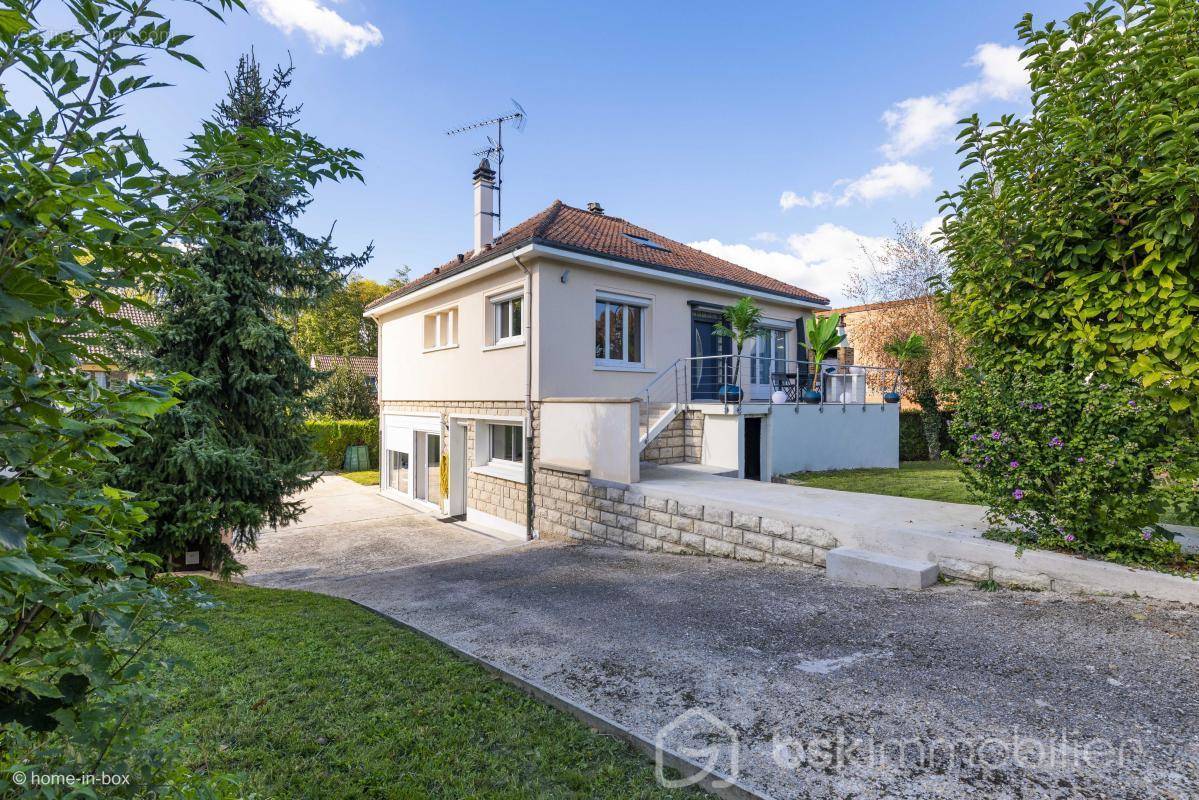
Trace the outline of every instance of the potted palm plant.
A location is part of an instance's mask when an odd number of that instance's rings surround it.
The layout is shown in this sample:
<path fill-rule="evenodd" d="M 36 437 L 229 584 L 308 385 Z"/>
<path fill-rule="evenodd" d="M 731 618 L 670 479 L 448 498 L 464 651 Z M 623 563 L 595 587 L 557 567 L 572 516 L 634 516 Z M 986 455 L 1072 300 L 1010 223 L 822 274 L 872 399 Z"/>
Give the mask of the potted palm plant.
<path fill-rule="evenodd" d="M 813 364 L 811 388 L 804 391 L 803 398 L 805 402 L 815 404 L 821 402 L 822 396 L 818 388 L 822 362 L 827 354 L 841 345 L 845 337 L 840 327 L 840 315 L 820 318 L 809 318 L 806 324 L 806 334 Z"/>
<path fill-rule="evenodd" d="M 730 338 L 734 346 L 735 354 L 732 382 L 721 386 L 719 392 L 720 397 L 726 402 L 739 402 L 742 394 L 740 379 L 741 356 L 746 342 L 757 336 L 760 331 L 762 312 L 751 297 L 744 297 L 724 310 L 724 319 L 713 328 L 717 335 Z"/>
<path fill-rule="evenodd" d="M 913 362 L 923 360 L 929 356 L 929 350 L 925 342 L 924 337 L 919 334 L 912 334 L 905 338 L 897 338 L 887 343 L 884 347 L 884 352 L 896 360 L 898 367 L 896 371 L 892 388 L 890 392 L 884 393 L 883 398 L 886 403 L 898 403 L 901 398 L 898 389 L 904 366 Z"/>

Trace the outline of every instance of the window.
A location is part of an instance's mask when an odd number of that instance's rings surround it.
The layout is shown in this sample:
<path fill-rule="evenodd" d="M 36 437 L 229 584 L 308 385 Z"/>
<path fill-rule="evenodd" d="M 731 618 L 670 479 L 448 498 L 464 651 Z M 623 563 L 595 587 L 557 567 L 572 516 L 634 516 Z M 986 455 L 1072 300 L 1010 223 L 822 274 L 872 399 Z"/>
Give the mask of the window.
<path fill-rule="evenodd" d="M 523 336 L 522 320 L 522 293 L 515 293 L 491 299 L 492 329 L 492 344 L 498 344 L 517 339 Z"/>
<path fill-rule="evenodd" d="M 623 235 L 630 240 L 642 246 L 666 252 L 670 252 L 668 248 L 645 237 L 628 233 L 624 233 Z"/>
<path fill-rule="evenodd" d="M 390 488 L 404 494 L 408 494 L 409 482 L 409 453 L 389 449 L 389 457 L 388 484 Z"/>
<path fill-rule="evenodd" d="M 611 366 L 641 366 L 644 361 L 644 322 L 647 305 L 644 301 L 639 301 L 623 298 L 609 298 L 601 296 L 595 302 L 595 358 L 597 364 Z"/>
<path fill-rule="evenodd" d="M 490 443 L 489 458 L 491 462 L 499 461 L 519 464 L 523 462 L 523 433 L 522 426 L 502 424 L 489 424 Z"/>
<path fill-rule="evenodd" d="M 433 350 L 454 347 L 458 345 L 457 330 L 457 315 L 455 307 L 426 315 L 424 319 L 424 344 L 425 350 Z"/>

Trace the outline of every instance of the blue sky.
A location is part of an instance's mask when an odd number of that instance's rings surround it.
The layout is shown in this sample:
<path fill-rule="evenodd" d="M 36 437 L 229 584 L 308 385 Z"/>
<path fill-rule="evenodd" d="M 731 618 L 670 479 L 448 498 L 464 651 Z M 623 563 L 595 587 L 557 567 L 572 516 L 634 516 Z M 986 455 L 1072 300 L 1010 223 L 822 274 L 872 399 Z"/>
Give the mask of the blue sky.
<path fill-rule="evenodd" d="M 974 110 L 987 118 L 1027 110 L 1027 91 L 1013 50 L 1015 24 L 1026 10 L 1044 21 L 1079 9 L 1081 1 L 1020 0 L 817 3 L 474 2 L 414 3 L 395 0 L 248 0 L 250 13 L 232 15 L 224 26 L 180 6 L 177 27 L 198 35 L 192 46 L 209 71 L 165 65 L 162 73 L 175 84 L 135 103 L 128 112 L 162 157 L 172 157 L 224 92 L 224 74 L 250 46 L 268 64 L 292 57 L 297 69 L 291 98 L 304 104 L 303 126 L 326 141 L 363 150 L 367 184 L 323 185 L 303 226 L 314 234 L 337 222 L 337 242 L 348 250 L 375 241 L 375 258 L 364 274 L 382 279 L 406 264 L 415 276 L 470 246 L 472 152 L 483 144 L 483 135 L 447 138 L 444 130 L 510 109 L 509 98 L 517 98 L 531 114 L 525 132 L 506 134 L 505 226 L 510 226 L 559 198 L 573 206 L 599 200 L 609 213 L 840 300 L 845 277 L 898 221 L 924 225 L 936 216 L 935 196 L 957 182 L 951 121 Z"/>

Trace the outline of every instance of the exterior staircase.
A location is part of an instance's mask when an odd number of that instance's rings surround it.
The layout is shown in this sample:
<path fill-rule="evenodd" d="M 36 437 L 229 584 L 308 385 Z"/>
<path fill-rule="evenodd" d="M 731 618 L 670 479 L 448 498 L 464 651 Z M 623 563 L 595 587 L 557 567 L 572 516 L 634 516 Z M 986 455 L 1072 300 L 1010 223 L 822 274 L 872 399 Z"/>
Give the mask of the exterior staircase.
<path fill-rule="evenodd" d="M 642 400 L 639 403 L 640 412 L 639 419 L 639 446 L 641 452 L 671 423 L 683 408 L 682 404 L 664 401 L 658 402 Z"/>

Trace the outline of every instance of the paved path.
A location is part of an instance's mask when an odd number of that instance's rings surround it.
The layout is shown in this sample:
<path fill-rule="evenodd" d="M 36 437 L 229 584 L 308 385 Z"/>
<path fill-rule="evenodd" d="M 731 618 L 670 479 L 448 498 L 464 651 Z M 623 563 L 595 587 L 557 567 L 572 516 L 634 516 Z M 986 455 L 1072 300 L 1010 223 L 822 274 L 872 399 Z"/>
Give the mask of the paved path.
<path fill-rule="evenodd" d="M 340 476 L 325 476 L 302 496 L 309 508 L 298 524 L 260 534 L 257 550 L 237 556 L 247 567 L 246 580 L 257 585 L 306 589 L 336 593 L 337 582 L 419 564 L 511 547 L 514 542 L 471 530 L 457 524 L 439 522 L 425 514 L 378 495 L 376 487 L 359 485 Z"/>
<path fill-rule="evenodd" d="M 716 751 L 720 769 L 731 767 L 720 724 L 728 724 L 739 741 L 739 780 L 777 798 L 1199 798 L 1199 610 L 1165 603 L 941 586 L 919 593 L 849 587 L 828 581 L 823 571 L 554 543 L 510 546 L 328 482 L 311 497 L 314 507 L 304 526 L 268 537 L 250 564 L 250 582 L 310 589 L 355 599 L 582 705 L 651 740 L 678 716 L 699 708 L 715 719 L 692 716 L 664 739 L 669 747 Z"/>

